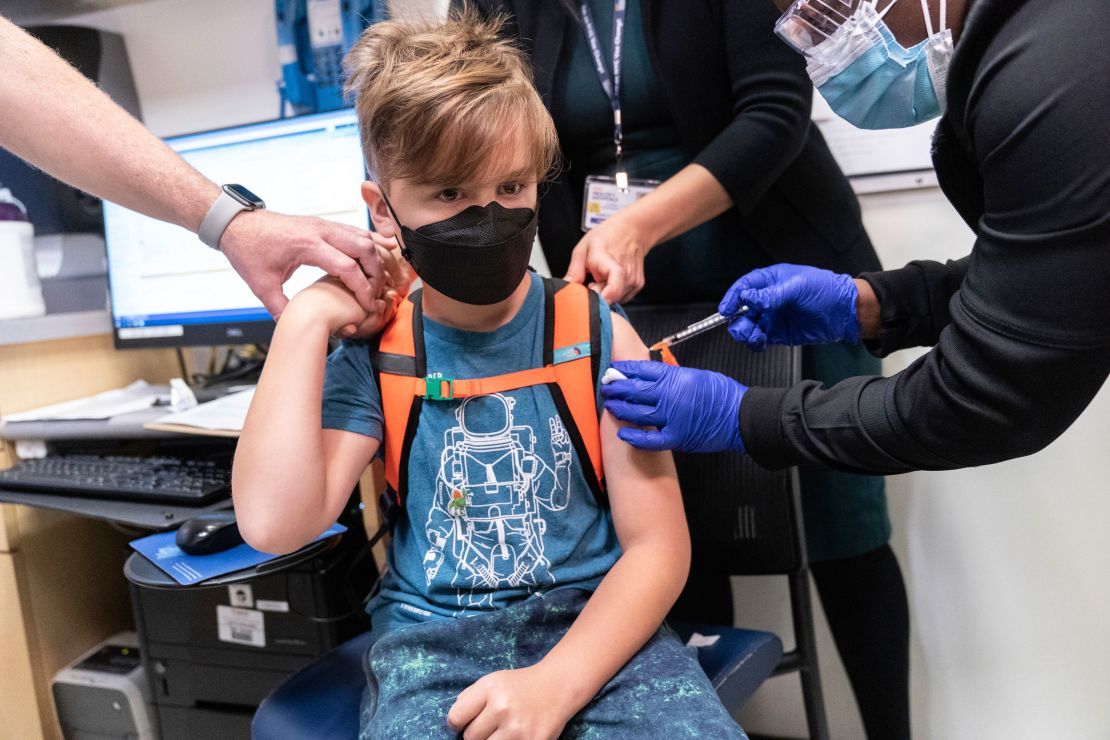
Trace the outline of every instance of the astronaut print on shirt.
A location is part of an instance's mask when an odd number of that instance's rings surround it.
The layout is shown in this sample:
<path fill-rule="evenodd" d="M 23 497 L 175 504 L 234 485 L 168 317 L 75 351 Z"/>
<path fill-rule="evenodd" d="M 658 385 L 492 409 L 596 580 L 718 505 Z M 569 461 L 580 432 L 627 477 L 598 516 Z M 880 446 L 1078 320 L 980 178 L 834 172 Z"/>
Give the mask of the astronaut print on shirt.
<path fill-rule="evenodd" d="M 547 387 L 537 385 L 466 399 L 425 400 L 411 433 L 404 508 L 393 531 L 379 593 L 367 605 L 377 629 L 391 629 L 428 620 L 473 616 L 512 605 L 539 593 L 549 594 L 564 589 L 594 590 L 621 555 L 609 508 L 599 504 L 584 475 L 591 461 L 580 456 L 574 444 L 575 433 Z M 445 326 L 425 316 L 423 322 L 427 377 L 441 378 L 486 378 L 544 366 L 545 292 L 542 278 L 532 273 L 532 286 L 519 314 L 493 332 L 472 332 Z M 348 340 L 328 359 L 322 415 L 323 426 L 385 439 L 381 400 L 366 343 Z M 601 301 L 599 369 L 610 364 L 612 326 L 609 308 Z"/>
<path fill-rule="evenodd" d="M 492 591 L 499 588 L 537 587 L 554 583 L 544 551 L 545 522 L 542 510 L 561 511 L 569 504 L 573 445 L 560 417 L 547 420 L 554 469 L 536 452 L 537 436 L 531 426 L 514 424 L 514 399 L 501 393 L 465 399 L 455 412 L 458 425 L 445 430 L 434 501 L 425 526 L 430 546 L 424 557 L 425 574 L 429 587 L 443 568 L 452 569 L 450 584 L 455 588 L 460 610 L 494 606 Z"/>

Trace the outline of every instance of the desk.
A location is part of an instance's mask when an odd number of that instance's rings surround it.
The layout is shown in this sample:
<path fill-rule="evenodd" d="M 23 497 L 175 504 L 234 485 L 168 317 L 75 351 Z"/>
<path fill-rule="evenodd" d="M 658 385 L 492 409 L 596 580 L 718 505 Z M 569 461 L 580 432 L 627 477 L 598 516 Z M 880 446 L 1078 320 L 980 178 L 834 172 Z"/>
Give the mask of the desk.
<path fill-rule="evenodd" d="M 184 435 L 143 429 L 144 423 L 166 415 L 162 407 L 121 415 L 105 420 L 57 421 L 29 421 L 0 424 L 0 434 L 10 434 L 18 439 L 43 440 L 57 447 L 55 451 L 102 452 L 147 455 L 157 445 L 173 444 L 173 449 L 167 449 L 168 454 L 187 453 L 196 448 L 194 441 L 201 440 L 204 447 L 223 447 L 229 455 L 233 446 L 224 438 L 185 437 L 187 444 L 181 442 Z M 66 495 L 3 489 L 0 493 L 0 504 L 15 504 L 67 512 L 84 517 L 153 530 L 162 530 L 176 527 L 185 520 L 203 512 L 231 508 L 231 500 L 228 495 L 206 506 L 178 505 L 166 502 L 142 502 L 106 499 L 88 495 Z M 118 445 L 144 443 L 148 449 L 123 451 Z"/>
<path fill-rule="evenodd" d="M 226 497 L 210 505 L 199 507 L 175 506 L 163 504 L 146 504 L 112 500 L 0 490 L 0 504 L 13 504 L 71 513 L 84 517 L 154 530 L 166 529 L 176 527 L 185 520 L 204 512 L 231 508 L 231 499 Z"/>
<path fill-rule="evenodd" d="M 49 688 L 50 678 L 61 668 L 106 637 L 133 626 L 129 593 L 122 571 L 133 535 L 120 532 L 106 522 L 42 507 L 43 497 L 36 495 L 34 508 L 22 505 L 31 501 L 14 492 L 0 508 L 0 740 L 61 740 Z M 0 413 L 14 413 L 123 386 L 141 378 L 155 384 L 180 374 L 173 350 L 114 350 L 110 334 L 17 343 L 0 341 Z M 362 481 L 367 532 L 377 529 L 376 491 L 382 487 L 381 463 L 369 468 Z M 0 439 L 0 468 L 9 467 L 16 459 L 11 445 Z M 380 542 L 375 549 L 379 566 L 384 560 L 384 545 Z M 162 507 L 153 517 L 173 513 L 173 507 Z M 132 524 L 152 526 L 150 519 L 132 519 Z"/>
<path fill-rule="evenodd" d="M 133 537 L 116 530 L 106 523 L 57 511 L 0 503 L 0 740 L 60 740 L 61 734 L 55 719 L 48 681 L 62 667 L 107 636 L 131 626 L 132 618 L 127 585 L 120 573 L 129 551 L 126 542 Z M 140 378 L 153 382 L 166 382 L 179 372 L 172 350 L 115 351 L 108 333 L 57 340 L 0 345 L 0 413 L 13 413 L 122 386 Z M 0 441 L 0 467 L 9 467 L 15 459 L 11 446 Z"/>

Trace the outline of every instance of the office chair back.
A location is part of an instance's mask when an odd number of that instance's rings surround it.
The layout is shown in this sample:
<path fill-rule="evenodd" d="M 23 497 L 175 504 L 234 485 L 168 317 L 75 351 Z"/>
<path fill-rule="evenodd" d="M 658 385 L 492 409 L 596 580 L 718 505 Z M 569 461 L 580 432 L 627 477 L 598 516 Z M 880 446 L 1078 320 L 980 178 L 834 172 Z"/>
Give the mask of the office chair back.
<path fill-rule="evenodd" d="M 784 654 L 775 674 L 799 670 L 811 738 L 828 738 L 819 678 L 798 482 L 796 470 L 769 471 L 757 465 L 747 456 L 732 453 L 674 454 L 692 540 L 693 555 L 692 574 L 696 577 L 719 575 L 787 575 L 790 590 L 796 649 Z M 675 347 L 673 353 L 681 365 L 719 372 L 750 386 L 787 387 L 801 380 L 801 354 L 798 348 L 771 346 L 758 354 L 732 339 L 723 327 L 693 338 Z M 633 304 L 625 308 L 633 326 L 648 345 L 716 312 L 715 303 L 658 306 Z"/>
<path fill-rule="evenodd" d="M 697 565 L 733 575 L 794 574 L 806 566 L 804 547 L 792 471 L 769 471 L 757 465 L 748 457 L 727 452 L 702 454 L 675 453 L 675 460 L 684 496 Z M 723 328 L 704 333 L 673 348 L 679 364 L 718 372 L 750 385 L 784 388 L 800 379 L 800 353 L 795 347 L 771 346 L 759 354 L 734 341 Z M 634 327 L 647 343 L 668 335 L 716 311 L 716 306 L 709 304 L 671 306 L 630 306 L 625 309 Z"/>

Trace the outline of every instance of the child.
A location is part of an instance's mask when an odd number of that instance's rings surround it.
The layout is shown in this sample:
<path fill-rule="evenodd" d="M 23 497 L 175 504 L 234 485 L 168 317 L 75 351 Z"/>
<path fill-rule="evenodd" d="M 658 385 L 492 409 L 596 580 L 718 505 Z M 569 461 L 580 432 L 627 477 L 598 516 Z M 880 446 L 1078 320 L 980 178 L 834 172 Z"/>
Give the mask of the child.
<path fill-rule="evenodd" d="M 628 323 L 582 286 L 543 280 L 526 269 L 536 229 L 537 184 L 552 168 L 557 149 L 555 131 L 518 51 L 498 36 L 499 26 L 464 15 L 436 26 L 391 20 L 369 28 L 348 57 L 349 89 L 355 95 L 365 156 L 375 180 L 362 186 L 377 231 L 396 238 L 425 286 L 402 304 L 377 345 L 348 341 L 324 363 L 328 335 L 370 321 L 355 299 L 334 279 L 324 279 L 295 297 L 281 317 L 238 447 L 233 478 L 235 506 L 243 536 L 256 548 L 276 553 L 298 549 L 334 521 L 366 466 L 383 446 L 391 494 L 400 506 L 381 590 L 370 605 L 376 639 L 368 657 L 369 687 L 362 711 L 362 737 L 554 738 L 558 736 L 743 738 L 697 664 L 695 653 L 661 623 L 687 579 L 690 545 L 672 459 L 618 442 L 616 422 L 606 414 L 598 422 L 597 382 L 612 359 L 646 359 L 646 350 Z"/>

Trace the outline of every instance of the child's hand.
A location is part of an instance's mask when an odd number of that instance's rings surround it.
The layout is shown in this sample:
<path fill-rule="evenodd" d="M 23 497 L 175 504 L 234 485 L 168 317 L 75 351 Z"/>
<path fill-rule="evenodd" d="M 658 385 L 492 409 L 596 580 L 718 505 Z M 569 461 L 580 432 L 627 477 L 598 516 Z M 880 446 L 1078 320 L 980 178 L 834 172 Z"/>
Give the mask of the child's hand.
<path fill-rule="evenodd" d="M 283 315 L 288 314 L 303 320 L 322 323 L 327 329 L 329 334 L 345 337 L 358 336 L 367 336 L 377 333 L 393 315 L 394 305 L 393 300 L 380 299 L 374 300 L 375 312 L 369 313 L 360 305 L 354 295 L 336 278 L 325 276 L 296 295 Z"/>
<path fill-rule="evenodd" d="M 562 707 L 560 699 L 566 696 L 566 684 L 547 674 L 539 664 L 527 668 L 494 672 L 483 677 L 460 693 L 446 719 L 453 730 L 463 733 L 464 740 L 483 740 L 495 734 L 498 740 L 553 740 L 558 737 L 567 722 L 578 708 Z"/>

